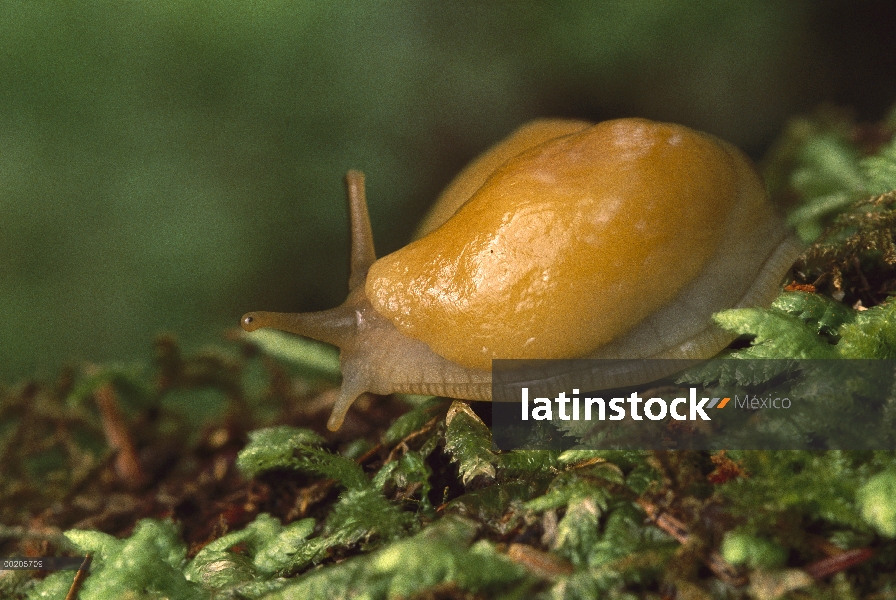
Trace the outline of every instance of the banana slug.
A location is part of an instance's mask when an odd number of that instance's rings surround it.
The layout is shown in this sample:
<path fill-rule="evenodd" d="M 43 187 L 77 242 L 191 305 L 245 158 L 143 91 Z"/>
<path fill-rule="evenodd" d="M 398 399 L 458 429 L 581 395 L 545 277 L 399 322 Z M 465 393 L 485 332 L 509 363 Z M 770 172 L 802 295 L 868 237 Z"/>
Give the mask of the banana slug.
<path fill-rule="evenodd" d="M 800 249 L 767 197 L 764 185 L 748 158 L 730 143 L 683 126 L 638 119 L 619 119 L 596 124 L 565 120 L 538 120 L 525 125 L 473 162 L 448 186 L 420 228 L 417 240 L 377 260 L 366 205 L 363 173 L 351 170 L 346 177 L 350 214 L 352 247 L 348 297 L 341 307 L 314 313 L 251 312 L 241 317 L 244 330 L 272 327 L 338 345 L 344 379 L 327 427 L 338 430 L 352 402 L 363 392 L 428 394 L 475 400 L 491 400 L 491 360 L 495 358 L 709 358 L 734 339 L 712 323 L 711 314 L 726 308 L 767 305 L 779 292 L 780 283 Z"/>

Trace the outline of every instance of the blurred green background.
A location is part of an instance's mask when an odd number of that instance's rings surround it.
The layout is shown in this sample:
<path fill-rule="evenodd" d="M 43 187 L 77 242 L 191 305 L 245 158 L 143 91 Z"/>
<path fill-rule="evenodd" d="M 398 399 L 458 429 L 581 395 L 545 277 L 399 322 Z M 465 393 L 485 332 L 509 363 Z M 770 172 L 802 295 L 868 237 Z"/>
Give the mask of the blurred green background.
<path fill-rule="evenodd" d="M 192 348 L 216 340 L 249 309 L 302 310 L 325 308 L 340 303 L 346 294 L 348 237 L 342 178 L 349 167 L 366 171 L 375 239 L 382 255 L 403 245 L 428 204 L 466 161 L 529 118 L 555 115 L 599 120 L 630 115 L 675 121 L 721 135 L 758 157 L 790 116 L 830 101 L 855 107 L 862 119 L 878 119 L 896 98 L 896 65 L 888 37 L 896 15 L 893 2 L 789 1 L 674 2 L 669 0 L 519 2 L 279 1 L 228 0 L 131 2 L 1 0 L 0 5 L 0 319 L 0 382 L 54 374 L 63 362 L 145 360 L 154 334 L 170 330 Z"/>

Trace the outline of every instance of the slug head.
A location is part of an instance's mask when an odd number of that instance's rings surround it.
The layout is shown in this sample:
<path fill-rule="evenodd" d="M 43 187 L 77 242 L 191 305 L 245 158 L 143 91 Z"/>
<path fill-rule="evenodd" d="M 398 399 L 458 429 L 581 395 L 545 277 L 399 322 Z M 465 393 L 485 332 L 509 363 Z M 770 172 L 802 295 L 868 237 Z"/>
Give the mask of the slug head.
<path fill-rule="evenodd" d="M 346 176 L 351 226 L 351 266 L 348 297 L 340 307 L 319 312 L 295 313 L 251 312 L 241 318 L 241 327 L 248 332 L 261 328 L 273 328 L 326 342 L 339 347 L 343 382 L 327 425 L 333 431 L 339 429 L 350 406 L 359 395 L 365 392 L 388 394 L 396 392 L 435 395 L 445 395 L 470 399 L 490 400 L 490 371 L 477 371 L 460 366 L 435 353 L 423 342 L 403 335 L 374 309 L 366 297 L 365 282 L 370 267 L 376 260 L 365 197 L 363 173 L 351 170 Z"/>
<path fill-rule="evenodd" d="M 373 315 L 364 295 L 363 285 L 369 269 L 376 259 L 374 244 L 367 207 L 363 172 L 349 171 L 345 178 L 349 207 L 351 230 L 351 256 L 348 299 L 341 306 L 329 310 L 307 313 L 249 312 L 241 318 L 241 327 L 248 332 L 263 328 L 273 328 L 329 343 L 340 348 L 344 378 L 340 393 L 328 422 L 328 428 L 334 431 L 339 429 L 350 406 L 359 395 L 371 388 L 369 383 L 363 379 L 364 372 L 345 368 L 345 360 L 358 352 L 358 347 L 366 345 L 361 338 L 369 338 L 373 332 L 388 325 L 380 322 Z M 368 316 L 374 317 L 371 324 Z"/>

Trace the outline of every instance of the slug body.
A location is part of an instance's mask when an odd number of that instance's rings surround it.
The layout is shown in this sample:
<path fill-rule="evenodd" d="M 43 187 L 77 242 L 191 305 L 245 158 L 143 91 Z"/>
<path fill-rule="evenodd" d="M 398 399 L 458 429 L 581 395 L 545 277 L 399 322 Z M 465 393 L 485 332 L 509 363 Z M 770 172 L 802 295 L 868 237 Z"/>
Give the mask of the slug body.
<path fill-rule="evenodd" d="M 763 183 L 746 157 L 729 143 L 682 126 L 624 118 L 594 125 L 579 121 L 546 120 L 529 123 L 475 161 L 449 185 L 422 226 L 419 239 L 376 261 L 360 172 L 347 174 L 352 230 L 352 265 L 348 300 L 338 308 L 317 313 L 248 313 L 241 322 L 245 330 L 271 326 L 339 345 L 344 378 L 328 427 L 338 430 L 351 403 L 360 393 L 421 393 L 480 400 L 491 399 L 491 360 L 497 358 L 708 358 L 720 351 L 734 338 L 714 325 L 710 315 L 722 309 L 769 304 L 778 293 L 780 281 L 800 249 L 768 200 Z"/>

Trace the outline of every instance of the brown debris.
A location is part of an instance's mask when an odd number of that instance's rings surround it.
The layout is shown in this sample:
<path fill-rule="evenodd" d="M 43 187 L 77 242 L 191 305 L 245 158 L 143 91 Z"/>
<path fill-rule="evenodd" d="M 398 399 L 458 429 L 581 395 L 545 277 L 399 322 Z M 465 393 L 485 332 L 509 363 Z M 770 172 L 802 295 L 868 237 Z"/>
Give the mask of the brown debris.
<path fill-rule="evenodd" d="M 148 480 L 136 451 L 135 443 L 119 407 L 117 398 L 112 383 L 108 382 L 97 389 L 94 396 L 102 421 L 104 430 L 109 447 L 116 453 L 115 460 L 115 470 L 121 480 L 127 488 L 136 490 L 144 486 Z"/>
<path fill-rule="evenodd" d="M 542 551 L 526 544 L 514 543 L 508 547 L 507 556 L 514 562 L 521 565 L 536 576 L 547 579 L 553 579 L 559 576 L 571 574 L 575 571 L 572 564 L 554 554 Z"/>
<path fill-rule="evenodd" d="M 896 191 L 857 201 L 850 209 L 839 215 L 822 236 L 799 257 L 795 265 L 795 281 L 788 285 L 788 289 L 809 286 L 849 305 L 861 302 L 864 307 L 869 308 L 880 304 L 896 291 Z"/>

